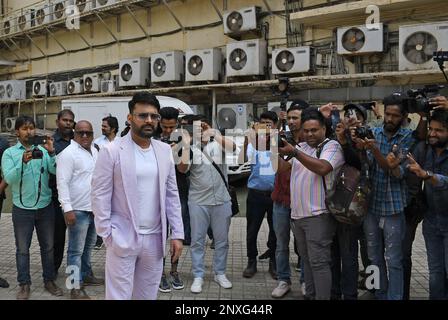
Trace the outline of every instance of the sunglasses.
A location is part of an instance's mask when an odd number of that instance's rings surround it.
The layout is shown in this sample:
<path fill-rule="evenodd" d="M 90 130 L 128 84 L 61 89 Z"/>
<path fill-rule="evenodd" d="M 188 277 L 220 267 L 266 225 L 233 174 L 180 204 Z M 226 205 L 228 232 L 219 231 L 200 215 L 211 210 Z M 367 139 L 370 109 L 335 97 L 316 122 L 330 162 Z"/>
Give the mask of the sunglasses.
<path fill-rule="evenodd" d="M 161 115 L 156 113 L 133 113 L 133 115 L 137 117 L 139 120 L 144 121 L 148 119 L 149 118 L 153 121 L 160 121 L 161 119 Z"/>
<path fill-rule="evenodd" d="M 86 136 L 87 137 L 93 137 L 94 132 L 92 131 L 75 131 L 75 135 L 76 134 L 82 137 Z"/>

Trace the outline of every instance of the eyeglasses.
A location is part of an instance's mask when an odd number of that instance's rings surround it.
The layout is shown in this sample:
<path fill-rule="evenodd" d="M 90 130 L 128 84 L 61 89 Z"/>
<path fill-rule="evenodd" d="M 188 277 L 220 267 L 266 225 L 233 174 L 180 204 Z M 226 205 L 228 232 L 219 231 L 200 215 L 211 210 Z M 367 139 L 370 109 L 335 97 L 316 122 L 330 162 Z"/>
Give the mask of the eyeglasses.
<path fill-rule="evenodd" d="M 137 117 L 139 120 L 144 121 L 148 119 L 149 118 L 153 121 L 160 121 L 161 119 L 161 115 L 156 113 L 133 113 L 133 115 Z"/>
<path fill-rule="evenodd" d="M 92 137 L 94 133 L 93 131 L 75 131 L 75 135 L 76 134 L 82 137 L 86 136 L 87 137 Z"/>

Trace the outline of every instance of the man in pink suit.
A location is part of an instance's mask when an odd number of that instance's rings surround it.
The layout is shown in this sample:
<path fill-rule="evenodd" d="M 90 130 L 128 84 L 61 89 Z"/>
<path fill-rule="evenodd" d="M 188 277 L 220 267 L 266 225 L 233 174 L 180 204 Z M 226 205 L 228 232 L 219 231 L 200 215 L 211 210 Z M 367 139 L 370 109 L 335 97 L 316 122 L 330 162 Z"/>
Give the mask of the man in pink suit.
<path fill-rule="evenodd" d="M 122 138 L 114 140 L 110 145 L 103 148 L 99 153 L 92 181 L 92 204 L 97 234 L 103 238 L 107 249 L 106 258 L 106 299 L 126 300 L 131 299 L 156 299 L 163 268 L 167 228 L 167 220 L 172 230 L 171 237 L 171 260 L 176 261 L 182 252 L 182 241 L 184 237 L 180 202 L 177 188 L 173 158 L 170 146 L 151 138 L 155 132 L 160 118 L 160 104 L 154 95 L 143 92 L 135 94 L 129 104 L 129 114 L 127 119 L 131 126 L 130 132 Z"/>

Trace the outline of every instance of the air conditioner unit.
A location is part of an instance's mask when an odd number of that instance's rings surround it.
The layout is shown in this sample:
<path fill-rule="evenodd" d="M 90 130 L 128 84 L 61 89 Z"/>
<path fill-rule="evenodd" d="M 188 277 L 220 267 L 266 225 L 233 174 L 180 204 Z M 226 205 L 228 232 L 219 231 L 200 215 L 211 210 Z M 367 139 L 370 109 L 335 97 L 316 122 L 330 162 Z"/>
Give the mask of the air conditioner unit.
<path fill-rule="evenodd" d="M 9 81 L 4 81 L 1 83 L 0 90 L 0 100 L 6 101 L 10 101 L 25 100 L 26 98 L 26 81 L 24 80 L 7 80 Z"/>
<path fill-rule="evenodd" d="M 255 75 L 261 75 L 265 74 L 267 63 L 267 45 L 265 40 L 258 39 L 254 40 L 242 41 L 227 44 L 226 55 L 227 59 L 226 68 L 227 77 Z"/>
<path fill-rule="evenodd" d="M 279 102 L 268 102 L 267 107 L 268 107 L 268 111 L 272 111 L 277 113 L 277 115 L 279 115 L 281 110 L 281 103 Z M 286 110 L 291 106 L 292 102 L 293 101 L 287 101 L 286 106 Z"/>
<path fill-rule="evenodd" d="M 66 81 L 63 81 L 59 82 L 54 82 L 50 84 L 50 96 L 62 96 L 67 95 L 67 83 Z"/>
<path fill-rule="evenodd" d="M 69 0 L 53 0 L 52 5 L 52 9 L 54 20 L 65 19 L 66 17 L 66 13 L 65 11 L 66 9 L 70 4 Z"/>
<path fill-rule="evenodd" d="M 381 22 L 378 29 L 369 29 L 365 26 L 360 26 L 342 27 L 337 29 L 337 53 L 341 55 L 351 55 L 372 53 L 384 51 L 384 33 L 385 27 Z"/>
<path fill-rule="evenodd" d="M 448 50 L 448 21 L 438 23 L 424 24 L 405 26 L 399 27 L 399 70 L 411 70 L 434 69 L 438 69 L 438 63 L 432 60 L 434 52 L 441 50 Z M 448 68 L 448 62 L 444 65 Z"/>
<path fill-rule="evenodd" d="M 115 81 L 113 80 L 102 80 L 101 83 L 101 92 L 106 93 L 115 92 Z"/>
<path fill-rule="evenodd" d="M 224 13 L 223 17 L 224 25 L 224 34 L 231 36 L 236 36 L 249 31 L 253 31 L 259 29 L 258 17 L 261 11 L 260 7 L 253 6 L 240 9 L 235 11 L 231 11 Z"/>
<path fill-rule="evenodd" d="M 249 122 L 253 120 L 253 104 L 217 104 L 217 117 L 216 121 L 219 129 L 236 129 L 247 130 Z"/>
<path fill-rule="evenodd" d="M 312 68 L 311 62 L 312 52 L 312 48 L 308 46 L 303 47 L 285 48 L 281 48 L 272 50 L 272 74 L 280 75 L 285 74 L 302 73 L 309 72 Z"/>
<path fill-rule="evenodd" d="M 67 82 L 67 93 L 70 94 L 78 94 L 83 93 L 83 79 L 81 78 L 75 78 Z"/>
<path fill-rule="evenodd" d="M 149 59 L 141 57 L 139 58 L 134 58 L 124 59 L 120 60 L 119 67 L 119 87 L 130 87 L 149 86 L 149 67 L 150 66 Z"/>
<path fill-rule="evenodd" d="M 96 73 L 94 74 L 87 74 L 83 76 L 83 82 L 84 92 L 87 93 L 96 92 L 100 92 L 100 80 L 101 82 L 100 74 Z"/>
<path fill-rule="evenodd" d="M 27 30 L 33 27 L 34 25 L 34 9 L 24 9 L 26 10 L 22 10 L 22 12 L 18 14 L 17 19 L 17 24 L 18 28 L 17 31 L 22 31 Z"/>
<path fill-rule="evenodd" d="M 215 49 L 192 50 L 186 52 L 186 58 L 185 81 L 189 82 L 202 81 L 218 81 L 220 77 L 222 62 L 222 54 L 220 49 L 214 48 Z"/>
<path fill-rule="evenodd" d="M 35 80 L 37 81 L 33 81 L 32 90 L 32 96 L 47 96 L 48 92 L 48 86 L 50 85 L 49 81 L 45 80 Z"/>
<path fill-rule="evenodd" d="M 71 4 L 77 6 L 80 14 L 82 14 L 92 10 L 94 6 L 94 1 L 96 0 L 71 0 Z"/>
<path fill-rule="evenodd" d="M 11 15 L 11 14 L 7 16 L 2 20 L 2 35 L 6 35 L 13 34 L 17 32 L 17 18 L 15 15 Z"/>
<path fill-rule="evenodd" d="M 35 11 L 35 25 L 38 26 L 46 24 L 52 21 L 53 19 L 53 14 L 52 7 L 49 1 L 46 3 L 42 3 L 36 6 Z"/>
<path fill-rule="evenodd" d="M 17 118 L 15 117 L 7 117 L 9 118 L 5 118 L 5 122 L 4 123 L 7 131 L 11 131 L 15 130 L 15 123 Z"/>
<path fill-rule="evenodd" d="M 96 0 L 95 3 L 95 8 L 97 9 L 106 7 L 116 3 L 118 1 L 116 0 Z"/>
<path fill-rule="evenodd" d="M 151 55 L 151 82 L 155 83 L 160 82 L 179 81 L 183 81 L 184 71 L 184 53 L 181 51 L 171 51 L 167 52 L 163 52 L 154 54 Z"/>

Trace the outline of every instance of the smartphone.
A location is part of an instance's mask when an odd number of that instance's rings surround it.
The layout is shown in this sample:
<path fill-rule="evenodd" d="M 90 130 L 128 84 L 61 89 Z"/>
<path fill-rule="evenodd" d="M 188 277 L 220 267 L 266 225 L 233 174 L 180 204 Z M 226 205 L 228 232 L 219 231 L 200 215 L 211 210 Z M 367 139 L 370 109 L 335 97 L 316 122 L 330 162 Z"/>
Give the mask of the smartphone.
<path fill-rule="evenodd" d="M 36 135 L 32 137 L 32 145 L 36 145 L 35 146 L 39 145 L 43 145 L 47 143 L 47 136 L 44 136 Z"/>
<path fill-rule="evenodd" d="M 337 124 L 341 123 L 340 112 L 339 110 L 333 110 L 332 109 L 331 114 L 332 130 L 335 131 Z"/>

